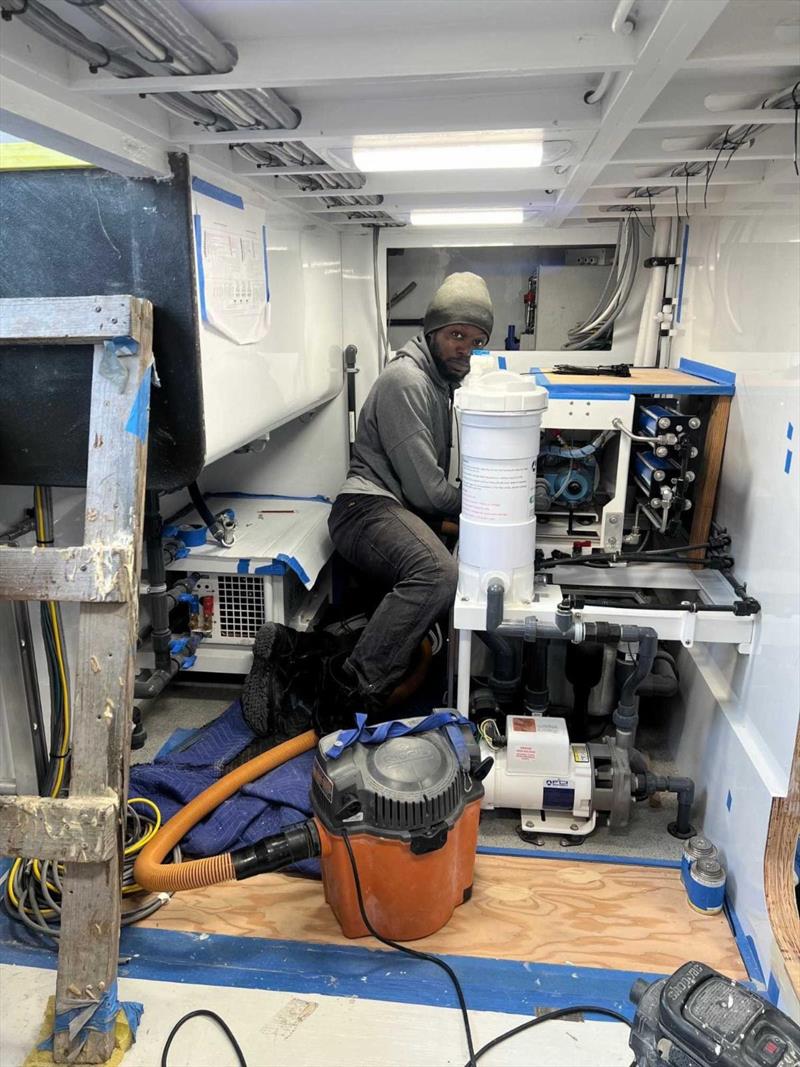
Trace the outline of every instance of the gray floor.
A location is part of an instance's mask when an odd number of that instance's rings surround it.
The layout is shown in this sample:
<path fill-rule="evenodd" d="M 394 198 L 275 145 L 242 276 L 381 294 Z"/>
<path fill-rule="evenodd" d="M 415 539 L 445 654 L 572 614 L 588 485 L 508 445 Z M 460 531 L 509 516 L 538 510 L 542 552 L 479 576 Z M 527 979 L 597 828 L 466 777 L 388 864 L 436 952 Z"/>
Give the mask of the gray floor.
<path fill-rule="evenodd" d="M 542 851 L 558 851 L 566 856 L 584 853 L 666 859 L 679 859 L 683 844 L 667 834 L 666 825 L 675 818 L 677 804 L 673 795 L 662 795 L 634 806 L 629 827 L 625 832 L 611 832 L 607 826 L 601 825 L 579 845 L 563 847 L 558 836 L 546 837 L 541 847 L 526 843 L 518 836 L 519 818 L 517 813 L 508 811 L 484 812 L 481 821 L 480 842 L 486 846 Z M 144 712 L 144 725 L 148 735 L 145 747 L 133 753 L 133 763 L 149 762 L 177 728 L 199 727 L 217 717 L 240 693 L 239 687 L 227 684 L 193 685 L 181 683 Z M 652 771 L 661 774 L 675 774 L 679 771 L 672 762 L 664 740 L 664 731 L 656 725 L 643 725 L 639 737 L 639 746 L 649 758 Z"/>

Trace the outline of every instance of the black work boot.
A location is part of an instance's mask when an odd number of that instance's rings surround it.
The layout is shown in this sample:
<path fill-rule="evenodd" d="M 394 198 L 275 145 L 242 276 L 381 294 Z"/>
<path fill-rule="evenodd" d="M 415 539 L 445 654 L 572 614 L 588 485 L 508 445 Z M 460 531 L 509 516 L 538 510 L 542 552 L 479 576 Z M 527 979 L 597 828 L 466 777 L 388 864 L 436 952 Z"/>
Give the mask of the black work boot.
<path fill-rule="evenodd" d="M 385 703 L 380 696 L 366 692 L 359 682 L 358 676 L 350 664 L 346 652 L 329 657 L 326 667 L 325 677 L 316 710 L 314 726 L 321 737 L 340 729 L 349 728 L 355 725 L 355 717 L 357 713 L 366 713 L 370 723 L 383 721 L 386 716 L 382 714 Z"/>

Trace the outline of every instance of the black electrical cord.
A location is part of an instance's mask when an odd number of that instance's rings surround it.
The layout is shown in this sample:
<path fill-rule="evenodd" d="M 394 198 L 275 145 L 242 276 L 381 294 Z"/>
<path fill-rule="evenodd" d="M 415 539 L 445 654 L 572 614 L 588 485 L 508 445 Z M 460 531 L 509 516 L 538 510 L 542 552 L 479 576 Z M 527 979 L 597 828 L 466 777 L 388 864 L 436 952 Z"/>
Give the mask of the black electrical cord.
<path fill-rule="evenodd" d="M 552 1010 L 527 1021 L 495 1038 L 479 1049 L 474 1058 L 476 1062 L 492 1049 L 511 1038 L 542 1023 L 580 1013 L 602 1015 L 623 1023 L 630 1029 L 632 1024 L 624 1015 L 612 1009 L 589 1005 L 580 1005 Z M 470 1063 L 465 1067 L 471 1067 Z"/>
<path fill-rule="evenodd" d="M 465 1067 L 473 1067 L 491 1049 L 522 1032 L 541 1023 L 577 1013 L 602 1015 L 623 1022 L 629 1029 L 632 1025 L 625 1016 L 611 1009 L 589 1005 L 580 1005 L 550 1011 L 509 1030 L 490 1041 L 476 1052 L 474 1046 L 468 1010 L 462 986 L 454 970 L 443 960 L 432 954 L 421 952 L 384 937 L 375 930 L 366 912 L 357 865 L 346 827 L 342 829 L 342 835 L 347 851 L 353 875 L 358 905 L 362 920 L 370 934 L 383 944 L 404 954 L 434 964 L 444 970 L 450 979 L 456 992 L 460 1007 L 469 1054 Z M 161 1067 L 166 1067 L 166 1062 L 162 1059 Z"/>
<path fill-rule="evenodd" d="M 161 1067 L 168 1067 L 167 1062 L 170 1047 L 179 1029 L 188 1021 L 196 1017 L 205 1017 L 214 1020 L 221 1028 L 228 1039 L 236 1054 L 240 1067 L 248 1067 L 244 1055 L 233 1033 L 225 1021 L 216 1013 L 207 1009 L 197 1009 L 186 1014 L 175 1024 L 166 1041 L 161 1056 Z"/>
<path fill-rule="evenodd" d="M 342 835 L 348 854 L 353 876 L 358 905 L 363 923 L 372 936 L 384 945 L 413 958 L 436 965 L 446 973 L 453 985 L 460 1007 L 469 1054 L 467 1067 L 474 1067 L 476 1058 L 470 1022 L 464 994 L 458 977 L 453 969 L 443 960 L 434 955 L 416 950 L 387 938 L 376 931 L 367 914 L 365 907 L 360 879 L 355 858 L 349 838 L 349 831 L 343 827 Z"/>

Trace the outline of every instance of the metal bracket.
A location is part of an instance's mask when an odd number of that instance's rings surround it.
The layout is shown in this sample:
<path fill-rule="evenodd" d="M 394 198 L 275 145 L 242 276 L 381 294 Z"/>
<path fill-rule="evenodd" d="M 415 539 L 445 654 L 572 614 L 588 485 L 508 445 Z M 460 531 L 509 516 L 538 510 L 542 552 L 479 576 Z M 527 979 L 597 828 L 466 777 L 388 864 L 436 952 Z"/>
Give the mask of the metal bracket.
<path fill-rule="evenodd" d="M 645 268 L 664 267 L 672 265 L 677 265 L 679 261 L 676 257 L 662 256 L 656 256 L 654 257 L 650 257 L 645 260 L 643 265 Z"/>
<path fill-rule="evenodd" d="M 688 609 L 683 616 L 681 628 L 681 642 L 684 647 L 689 648 L 693 647 L 697 620 L 697 613 Z"/>

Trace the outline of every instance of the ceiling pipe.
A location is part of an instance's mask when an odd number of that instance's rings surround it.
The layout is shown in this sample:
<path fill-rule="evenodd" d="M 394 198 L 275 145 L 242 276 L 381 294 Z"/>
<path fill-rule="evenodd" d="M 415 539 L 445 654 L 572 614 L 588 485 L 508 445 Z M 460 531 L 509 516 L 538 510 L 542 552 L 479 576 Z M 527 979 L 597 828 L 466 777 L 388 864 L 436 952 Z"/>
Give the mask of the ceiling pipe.
<path fill-rule="evenodd" d="M 634 19 L 628 17 L 631 10 L 637 0 L 620 0 L 613 15 L 611 27 L 613 33 L 626 36 L 631 34 L 635 28 L 636 24 Z"/>
<path fill-rule="evenodd" d="M 614 78 L 614 72 L 607 71 L 602 76 L 596 88 L 585 93 L 584 98 L 584 103 L 592 105 L 600 102 L 606 94 Z"/>

